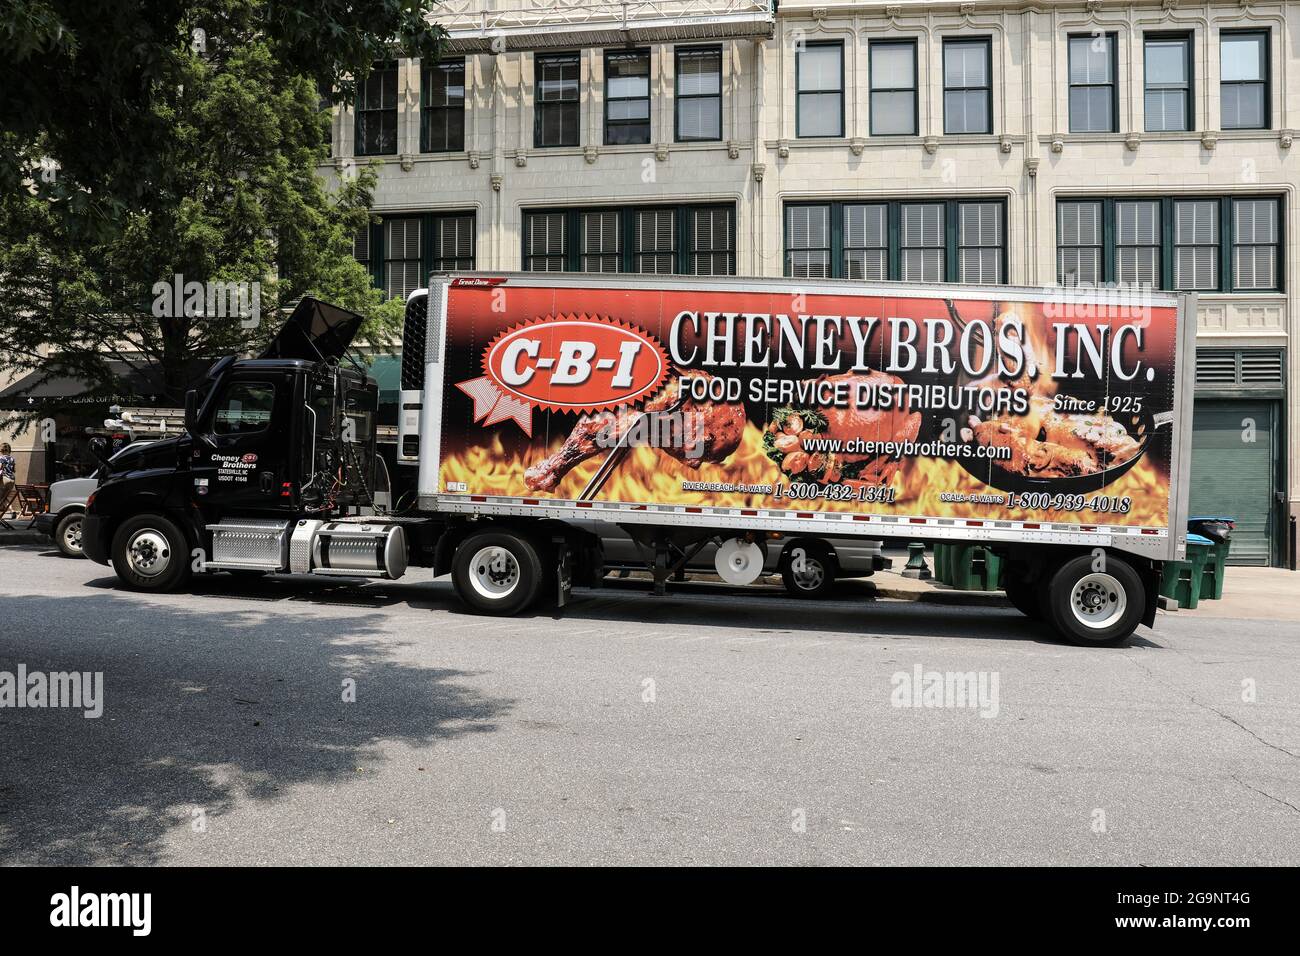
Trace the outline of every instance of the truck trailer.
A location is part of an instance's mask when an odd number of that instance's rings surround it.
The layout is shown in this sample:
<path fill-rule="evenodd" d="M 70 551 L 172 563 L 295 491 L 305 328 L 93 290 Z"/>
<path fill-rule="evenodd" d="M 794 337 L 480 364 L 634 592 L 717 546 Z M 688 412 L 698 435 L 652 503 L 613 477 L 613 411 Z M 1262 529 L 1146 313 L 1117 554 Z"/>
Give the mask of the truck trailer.
<path fill-rule="evenodd" d="M 466 273 L 435 275 L 405 303 L 397 460 L 391 475 L 374 447 L 378 389 L 346 355 L 362 318 L 316 299 L 303 298 L 262 356 L 218 360 L 186 400 L 185 433 L 117 457 L 88 502 L 82 540 L 86 556 L 113 567 L 125 587 L 148 591 L 181 588 L 195 573 L 298 574 L 399 578 L 411 566 L 450 574 L 457 594 L 475 612 L 513 616 L 543 600 L 566 604 L 574 586 L 598 586 L 605 570 L 595 522 L 615 523 L 642 545 L 658 593 L 702 547 L 715 547 L 718 574 L 739 585 L 762 574 L 764 550 L 776 540 L 786 561 L 804 561 L 826 537 L 978 544 L 1004 559 L 1006 593 L 1017 608 L 1067 640 L 1088 645 L 1115 645 L 1154 620 L 1162 563 L 1185 557 L 1190 457 L 1194 297 L 1138 290 L 644 275 Z"/>

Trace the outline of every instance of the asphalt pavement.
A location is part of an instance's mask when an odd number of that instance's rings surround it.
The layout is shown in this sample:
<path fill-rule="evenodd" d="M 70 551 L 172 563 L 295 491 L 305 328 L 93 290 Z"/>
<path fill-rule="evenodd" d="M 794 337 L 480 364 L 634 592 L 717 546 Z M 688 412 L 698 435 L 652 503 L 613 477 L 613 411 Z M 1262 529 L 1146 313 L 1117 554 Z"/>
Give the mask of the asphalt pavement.
<path fill-rule="evenodd" d="M 0 674 L 68 672 L 103 673 L 103 716 L 72 709 L 0 707 L 0 861 L 7 863 L 244 864 L 1300 864 L 1300 615 L 1270 620 L 1167 613 L 1122 649 L 1082 649 L 1059 644 L 1013 610 L 873 599 L 865 583 L 845 583 L 832 601 L 800 602 L 778 591 L 693 584 L 656 598 L 638 581 L 583 593 L 565 610 L 505 620 L 471 616 L 459 606 L 448 583 L 417 569 L 403 582 L 206 577 L 191 592 L 150 597 L 120 590 L 109 569 L 37 546 L 0 547 Z"/>

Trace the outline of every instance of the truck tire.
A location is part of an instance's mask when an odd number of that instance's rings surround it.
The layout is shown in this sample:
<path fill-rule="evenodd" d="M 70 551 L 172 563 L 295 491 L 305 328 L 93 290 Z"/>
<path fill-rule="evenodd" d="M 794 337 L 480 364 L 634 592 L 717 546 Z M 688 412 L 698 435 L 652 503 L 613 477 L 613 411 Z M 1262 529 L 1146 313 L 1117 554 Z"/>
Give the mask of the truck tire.
<path fill-rule="evenodd" d="M 541 590 L 545 574 L 537 549 L 528 539 L 508 531 L 486 531 L 471 535 L 459 544 L 453 559 L 452 578 L 457 594 L 470 608 L 479 613 L 501 616 L 510 616 L 521 612 L 536 600 Z"/>
<path fill-rule="evenodd" d="M 111 550 L 112 565 L 120 580 L 130 589 L 148 592 L 163 592 L 175 589 L 188 580 L 191 568 L 189 546 L 184 534 L 176 524 L 164 516 L 155 514 L 143 514 L 126 519 L 114 535 Z"/>
<path fill-rule="evenodd" d="M 1049 623 L 1069 642 L 1082 646 L 1116 646 L 1130 637 L 1144 617 L 1146 600 L 1143 583 L 1136 570 L 1120 557 L 1106 553 L 1102 570 L 1095 570 L 1096 558 L 1092 555 L 1081 555 L 1065 561 L 1048 580 L 1045 603 Z"/>
<path fill-rule="evenodd" d="M 819 599 L 827 597 L 835 586 L 835 566 L 829 548 L 820 542 L 810 541 L 797 541 L 787 548 L 780 559 L 779 568 L 783 583 L 789 594 L 803 599 Z M 796 571 L 793 551 L 801 548 L 804 553 L 801 570 Z"/>
<path fill-rule="evenodd" d="M 60 552 L 67 557 L 80 558 L 84 556 L 82 548 L 82 528 L 84 513 L 77 511 L 73 511 L 62 517 L 56 525 L 53 536 L 54 543 Z"/>

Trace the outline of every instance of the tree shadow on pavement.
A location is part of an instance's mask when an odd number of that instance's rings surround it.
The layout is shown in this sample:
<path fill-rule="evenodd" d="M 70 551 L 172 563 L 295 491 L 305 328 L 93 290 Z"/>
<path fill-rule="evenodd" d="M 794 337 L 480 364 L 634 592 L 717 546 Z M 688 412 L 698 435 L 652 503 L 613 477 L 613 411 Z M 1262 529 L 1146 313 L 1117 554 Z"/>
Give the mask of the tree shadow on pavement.
<path fill-rule="evenodd" d="M 297 785 L 346 785 L 363 768 L 383 760 L 382 744 L 397 742 L 416 747 L 467 734 L 492 732 L 513 702 L 485 697 L 465 684 L 473 673 L 417 666 L 394 659 L 394 645 L 384 638 L 385 615 L 352 609 L 308 617 L 280 607 L 175 607 L 106 592 L 83 599 L 6 595 L 0 642 L 0 671 L 103 671 L 104 715 L 87 720 L 80 709 L 0 709 L 0 862 L 62 864 L 148 864 L 165 861 L 163 842 L 169 832 L 189 827 L 195 807 L 212 818 L 244 800 L 281 801 Z M 356 681 L 355 703 L 344 702 L 344 681 Z"/>

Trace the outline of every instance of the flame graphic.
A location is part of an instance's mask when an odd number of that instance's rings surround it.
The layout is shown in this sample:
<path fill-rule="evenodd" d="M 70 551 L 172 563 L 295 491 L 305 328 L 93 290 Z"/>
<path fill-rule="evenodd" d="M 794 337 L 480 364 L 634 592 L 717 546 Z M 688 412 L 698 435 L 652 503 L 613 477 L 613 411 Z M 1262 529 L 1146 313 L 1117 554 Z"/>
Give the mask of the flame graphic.
<path fill-rule="evenodd" d="M 1097 494 L 1132 498 L 1132 509 L 1124 515 L 1087 512 L 1031 512 L 988 504 L 940 502 L 942 492 L 1003 494 L 972 476 L 956 461 L 927 458 L 908 459 L 890 482 L 897 495 L 894 503 L 840 503 L 816 500 L 774 502 L 767 495 L 682 490 L 682 481 L 773 485 L 790 481 L 762 450 L 762 430 L 747 422 L 740 447 L 723 464 L 703 464 L 697 471 L 651 447 L 635 448 L 604 485 L 599 500 L 640 503 L 651 502 L 707 507 L 786 508 L 793 510 L 1057 522 L 1061 523 L 1160 527 L 1167 522 L 1169 479 L 1155 463 L 1145 458 Z M 442 488 L 449 482 L 464 482 L 471 494 L 574 499 L 598 469 L 604 456 L 595 456 L 570 471 L 550 494 L 538 494 L 524 486 L 524 468 L 558 450 L 563 439 L 556 439 L 549 447 L 537 446 L 533 458 L 507 453 L 495 436 L 488 444 L 471 446 L 460 452 L 443 455 L 440 477 Z"/>

